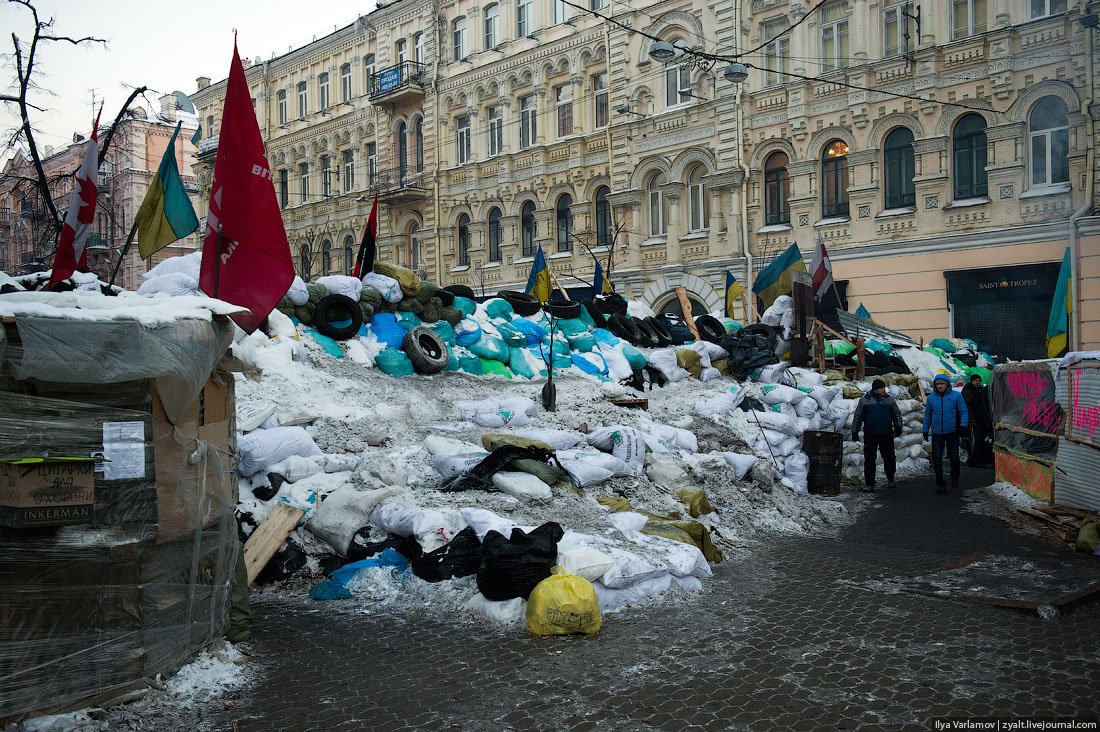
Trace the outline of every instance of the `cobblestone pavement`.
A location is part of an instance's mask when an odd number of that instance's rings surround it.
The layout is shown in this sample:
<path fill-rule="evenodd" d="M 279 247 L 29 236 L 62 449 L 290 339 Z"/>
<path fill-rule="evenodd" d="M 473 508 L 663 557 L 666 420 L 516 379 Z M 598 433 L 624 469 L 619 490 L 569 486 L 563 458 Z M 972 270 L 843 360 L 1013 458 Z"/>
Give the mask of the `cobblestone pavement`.
<path fill-rule="evenodd" d="M 1089 603 L 1049 620 L 1017 610 L 971 604 L 890 589 L 890 581 L 944 571 L 972 560 L 977 553 L 1020 559 L 1036 574 L 1057 562 L 1060 586 L 1036 590 L 1056 594 L 1100 579 L 1100 561 L 1015 531 L 997 518 L 965 512 L 960 491 L 937 496 L 928 478 L 875 494 L 855 525 L 836 538 L 778 537 L 719 566 L 698 603 L 609 614 L 597 637 L 536 637 L 519 628 L 508 631 L 422 614 L 391 616 L 338 611 L 267 595 L 254 604 L 255 655 L 261 671 L 255 687 L 238 698 L 187 723 L 186 729 L 253 730 L 498 730 L 931 730 L 933 717 L 1011 717 L 1097 719 L 1100 702 L 1100 602 Z M 1018 583 L 1019 559 L 1014 569 L 983 589 L 993 595 Z M 991 483 L 991 471 L 965 471 L 963 491 Z M 151 729 L 166 732 L 174 727 L 160 722 Z"/>

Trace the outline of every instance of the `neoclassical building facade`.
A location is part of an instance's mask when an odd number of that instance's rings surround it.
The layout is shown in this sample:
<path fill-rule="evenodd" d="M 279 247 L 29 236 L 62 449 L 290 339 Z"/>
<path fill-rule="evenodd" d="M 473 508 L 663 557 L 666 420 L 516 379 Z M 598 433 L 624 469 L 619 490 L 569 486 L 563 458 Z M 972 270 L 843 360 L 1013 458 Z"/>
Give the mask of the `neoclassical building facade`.
<path fill-rule="evenodd" d="M 1095 7 L 1059 0 L 962 0 L 932 6 L 886 0 L 839 0 L 819 6 L 779 0 L 612 3 L 608 0 L 457 0 L 435 4 L 409 0 L 391 4 L 312 44 L 247 69 L 295 257 L 304 276 L 347 270 L 375 192 L 381 204 L 380 255 L 443 283 L 462 283 L 487 294 L 523 285 L 539 246 L 564 287 L 578 292 L 591 283 L 595 253 L 619 290 L 658 309 L 679 310 L 673 288 L 685 286 L 696 310 L 716 310 L 727 269 L 746 285 L 777 254 L 796 242 L 808 260 L 819 238 L 825 242 L 850 310 L 860 301 L 883 323 L 920 338 L 965 334 L 1018 357 L 1038 355 L 1058 264 L 1070 247 L 1078 302 L 1072 340 L 1083 347 L 1100 343 L 1100 223 L 1096 216 L 1095 34 Z M 743 84 L 725 79 L 722 63 L 692 62 L 692 50 L 735 58 L 749 68 Z M 193 97 L 215 130 L 225 83 L 206 87 Z M 199 180 L 208 187 L 216 138 L 200 144 Z M 682 49 L 668 62 L 650 57 L 654 38 Z M 1013 310 L 1017 333 L 1003 327 L 1005 309 Z"/>

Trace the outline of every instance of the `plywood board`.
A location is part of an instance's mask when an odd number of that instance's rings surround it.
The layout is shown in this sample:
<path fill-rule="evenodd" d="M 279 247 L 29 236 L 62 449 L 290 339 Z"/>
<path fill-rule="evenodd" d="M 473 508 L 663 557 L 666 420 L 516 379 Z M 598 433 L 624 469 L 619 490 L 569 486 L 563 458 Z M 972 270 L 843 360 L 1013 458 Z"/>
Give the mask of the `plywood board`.
<path fill-rule="evenodd" d="M 271 511 L 250 536 L 244 547 L 244 556 L 247 572 L 248 584 L 251 585 L 255 578 L 263 569 L 304 515 L 301 509 L 280 502 L 275 504 Z"/>

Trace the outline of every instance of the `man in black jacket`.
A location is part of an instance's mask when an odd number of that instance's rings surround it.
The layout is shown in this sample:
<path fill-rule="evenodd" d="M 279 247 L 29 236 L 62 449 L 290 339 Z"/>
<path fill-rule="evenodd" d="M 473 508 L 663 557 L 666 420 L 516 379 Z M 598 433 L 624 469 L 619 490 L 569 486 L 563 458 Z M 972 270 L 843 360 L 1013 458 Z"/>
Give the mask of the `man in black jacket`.
<path fill-rule="evenodd" d="M 864 432 L 864 467 L 865 483 L 863 488 L 864 492 L 873 492 L 875 488 L 875 479 L 878 451 L 882 454 L 885 474 L 890 488 L 896 487 L 895 480 L 896 459 L 893 439 L 902 435 L 902 421 L 900 411 L 893 397 L 887 393 L 885 381 L 875 378 L 870 392 L 860 399 L 856 407 L 853 418 L 852 439 L 857 441 L 861 427 Z"/>
<path fill-rule="evenodd" d="M 969 414 L 970 436 L 970 447 L 968 451 L 968 466 L 977 468 L 986 467 L 992 464 L 992 451 L 989 445 L 992 439 L 992 420 L 987 391 L 983 386 L 980 374 L 971 375 L 970 383 L 963 387 L 962 394 Z"/>

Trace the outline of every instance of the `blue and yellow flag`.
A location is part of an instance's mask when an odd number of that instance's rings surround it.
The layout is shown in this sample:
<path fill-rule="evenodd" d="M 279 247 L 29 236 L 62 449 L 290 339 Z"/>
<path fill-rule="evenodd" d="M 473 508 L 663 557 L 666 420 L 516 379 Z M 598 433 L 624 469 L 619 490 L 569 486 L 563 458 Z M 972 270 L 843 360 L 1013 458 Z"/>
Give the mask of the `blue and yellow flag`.
<path fill-rule="evenodd" d="M 200 123 L 196 130 L 191 139 L 192 144 L 197 145 L 202 138 L 202 127 Z"/>
<path fill-rule="evenodd" d="M 552 289 L 550 274 L 543 251 L 540 244 L 537 250 L 526 287 L 524 292 L 537 298 L 540 303 L 545 303 L 549 300 Z"/>
<path fill-rule="evenodd" d="M 607 279 L 603 269 L 598 259 L 593 255 L 595 262 L 595 269 L 593 291 L 593 296 L 600 294 L 605 294 L 613 292 L 615 290 L 608 279 Z"/>
<path fill-rule="evenodd" d="M 790 271 L 809 272 L 796 243 L 792 244 L 788 249 L 760 272 L 752 286 L 753 293 L 763 301 L 764 308 L 770 307 L 778 296 L 791 294 L 792 290 Z"/>
<path fill-rule="evenodd" d="M 199 222 L 182 181 L 177 167 L 175 142 L 181 127 L 181 122 L 172 134 L 157 172 L 135 217 L 138 234 L 140 256 L 144 259 L 174 242 L 192 233 L 198 228 Z"/>
<path fill-rule="evenodd" d="M 874 322 L 869 312 L 861 302 L 858 307 L 854 314 L 858 317 Z"/>
<path fill-rule="evenodd" d="M 727 270 L 725 282 L 725 313 L 728 318 L 735 319 L 734 312 L 734 306 L 742 294 L 742 287 L 730 271 Z"/>
<path fill-rule="evenodd" d="M 1048 357 L 1053 358 L 1061 355 L 1068 347 L 1068 336 L 1069 316 L 1073 311 L 1073 296 L 1072 273 L 1069 247 L 1067 247 L 1062 261 L 1047 327 L 1046 338 Z"/>

